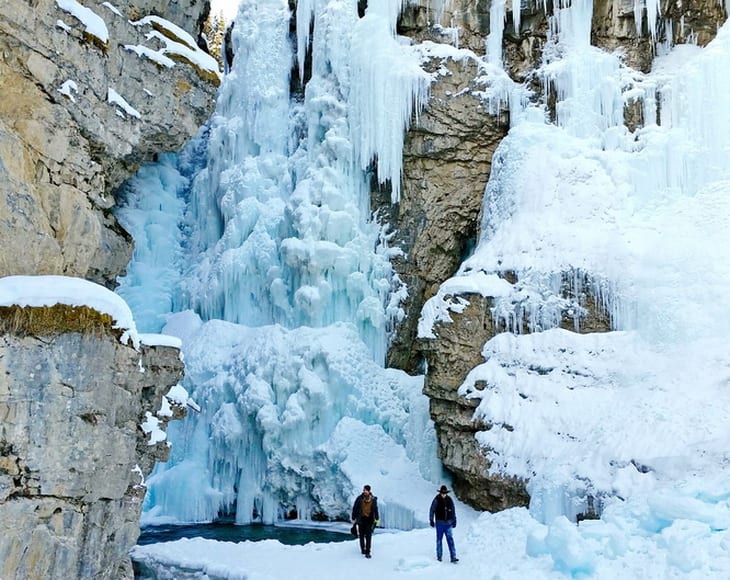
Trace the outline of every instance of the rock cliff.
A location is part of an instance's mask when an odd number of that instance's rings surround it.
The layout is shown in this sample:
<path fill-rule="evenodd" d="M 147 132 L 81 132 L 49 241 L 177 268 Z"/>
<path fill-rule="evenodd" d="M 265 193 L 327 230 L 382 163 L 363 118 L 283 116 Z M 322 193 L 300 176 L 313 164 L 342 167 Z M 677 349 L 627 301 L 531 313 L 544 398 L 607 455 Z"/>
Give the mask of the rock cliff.
<path fill-rule="evenodd" d="M 58 274 L 83 278 L 111 287 L 127 266 L 134 244 L 112 214 L 118 185 L 159 153 L 179 150 L 212 114 L 220 78 L 217 62 L 199 47 L 199 37 L 210 3 L 200 0 L 126 0 L 112 3 L 99 0 L 0 0 L 0 276 Z M 147 413 L 159 410 L 162 396 L 182 378 L 183 366 L 176 348 L 143 346 L 138 349 L 122 344 L 109 319 L 89 328 L 75 324 L 86 317 L 78 313 L 60 316 L 68 325 L 59 329 L 18 322 L 16 309 L 1 308 L 0 319 L 0 578 L 133 578 L 128 552 L 137 539 L 144 478 L 157 460 L 166 458 L 167 444 L 148 445 L 149 437 L 139 428 Z M 58 319 L 59 305 L 42 315 Z"/>
<path fill-rule="evenodd" d="M 72 320 L 100 319 L 85 328 L 60 329 L 44 323 L 45 330 L 30 327 L 29 321 L 41 309 L 43 318 L 68 319 L 64 305 L 46 309 L 0 308 L 0 448 L 0 578 L 94 578 L 115 580 L 133 577 L 128 551 L 138 538 L 144 474 L 148 474 L 156 460 L 165 460 L 169 449 L 165 441 L 149 445 L 150 438 L 140 427 L 147 411 L 154 413 L 161 408 L 162 396 L 182 378 L 183 365 L 176 348 L 143 346 L 139 350 L 120 342 L 120 331 L 112 329 L 112 321 L 90 311 L 70 313 Z"/>
<path fill-rule="evenodd" d="M 196 40 L 210 4 L 193 0 L 163 2 L 127 1 L 118 3 L 35 0 L 27 2 L 0 0 L 0 211 L 0 276 L 15 274 L 59 274 L 82 277 L 111 287 L 126 267 L 132 252 L 132 242 L 113 217 L 114 190 L 145 161 L 151 161 L 157 153 L 178 150 L 210 116 L 219 79 L 216 62 L 197 47 Z"/>

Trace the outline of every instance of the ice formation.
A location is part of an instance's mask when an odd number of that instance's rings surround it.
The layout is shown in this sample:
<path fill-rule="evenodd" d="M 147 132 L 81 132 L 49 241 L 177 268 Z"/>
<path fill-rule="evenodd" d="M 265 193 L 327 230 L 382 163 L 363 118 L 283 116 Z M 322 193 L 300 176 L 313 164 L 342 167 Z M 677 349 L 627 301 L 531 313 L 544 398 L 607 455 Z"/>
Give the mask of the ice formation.
<path fill-rule="evenodd" d="M 730 62 L 730 25 L 726 22 L 706 49 L 693 46 L 661 47 L 651 72 L 646 75 L 625 66 L 619 54 L 608 54 L 590 45 L 592 2 L 563 2 L 550 18 L 550 34 L 537 75 L 556 96 L 553 122 L 544 106 L 510 98 L 514 125 L 495 153 L 484 200 L 481 239 L 474 253 L 424 308 L 418 331 L 425 338 L 436 336 L 435 323 L 449 322 L 451 313 L 463 309 L 467 294 L 493 295 L 493 319 L 514 334 L 499 334 L 483 346 L 484 363 L 471 371 L 459 393 L 481 400 L 476 414 L 493 428 L 478 435 L 499 473 L 528 478 L 532 513 L 545 523 L 562 514 L 574 518 L 578 513 L 600 510 L 600 498 L 618 494 L 622 497 L 667 482 L 689 465 L 703 473 L 722 464 L 728 397 L 725 386 L 727 323 L 718 313 L 730 309 L 729 235 L 730 149 L 730 109 L 724 63 Z M 558 328 L 568 313 L 576 316 L 578 330 L 585 296 L 592 296 L 597 306 L 610 316 L 612 332 L 580 336 Z M 624 124 L 624 106 L 639 102 L 645 124 L 631 132 Z M 658 3 L 636 3 L 638 14 L 646 7 L 650 32 L 655 31 Z M 494 280 L 504 271 L 514 272 L 518 280 L 509 290 Z M 707 414 L 707 401 L 720 408 Z"/>
<path fill-rule="evenodd" d="M 467 54 L 460 50 L 410 45 L 393 35 L 400 1 L 371 1 L 361 19 L 355 1 L 310 0 L 297 3 L 298 38 L 290 37 L 287 1 L 247 2 L 240 7 L 232 40 L 236 60 L 222 87 L 215 117 L 197 142 L 179 156 L 147 168 L 127 186 L 129 204 L 120 214 L 139 241 L 136 257 L 121 288 L 145 332 L 165 331 L 181 338 L 188 368 L 186 386 L 202 412 L 171 428 L 173 459 L 149 477 L 148 520 L 207 521 L 228 513 L 241 523 L 285 517 L 346 516 L 349 501 L 364 478 L 382 489 L 387 525 L 404 528 L 423 525 L 418 509 L 440 475 L 420 380 L 383 368 L 389 329 L 401 314 L 398 301 L 404 290 L 390 266 L 389 232 L 368 215 L 368 181 L 389 182 L 398 201 L 403 132 L 425 97 L 429 80 L 417 64 L 424 55 Z M 498 473 L 529 478 L 533 514 L 543 522 L 600 508 L 601 496 L 628 496 L 670 480 L 679 468 L 703 470 L 723 464 L 729 404 L 727 391 L 729 283 L 730 93 L 723 63 L 730 61 L 730 26 L 725 24 L 709 47 L 660 47 L 652 72 L 644 75 L 590 44 L 591 1 L 559 2 L 549 20 L 548 40 L 537 76 L 557 100 L 552 112 L 500 70 L 507 2 L 493 2 L 492 29 L 478 79 L 488 111 L 510 106 L 511 130 L 495 153 L 484 200 L 480 243 L 458 272 L 424 308 L 418 331 L 426 338 L 474 293 L 494 297 L 494 319 L 509 330 L 483 345 L 485 362 L 471 371 L 459 393 L 481 400 L 476 414 L 493 428 L 480 434 Z M 558 328 L 568 313 L 579 331 L 587 294 L 611 317 L 611 332 L 583 336 Z M 636 3 L 638 24 L 655 33 L 659 2 Z M 644 125 L 632 131 L 624 125 L 624 107 L 631 102 L 642 106 Z M 510 285 L 500 274 L 514 271 L 519 282 Z"/>
<path fill-rule="evenodd" d="M 120 288 L 146 332 L 163 332 L 181 337 L 186 364 L 185 386 L 202 411 L 169 428 L 174 454 L 148 478 L 146 521 L 209 521 L 231 515 L 239 523 L 274 522 L 283 517 L 347 517 L 353 495 L 366 482 L 380 495 L 383 525 L 405 529 L 426 524 L 428 498 L 441 473 L 421 378 L 383 368 L 390 330 L 402 314 L 399 304 L 405 290 L 390 266 L 389 232 L 369 214 L 369 179 L 391 183 L 394 201 L 398 200 L 404 131 L 427 94 L 430 78 L 419 66 L 420 54 L 394 36 L 400 1 L 371 1 L 363 18 L 358 16 L 357 0 L 298 2 L 298 39 L 291 36 L 289 5 L 285 0 L 247 1 L 240 6 L 231 38 L 235 61 L 220 90 L 215 116 L 196 142 L 178 157 L 166 157 L 142 170 L 125 188 L 127 202 L 118 215 L 137 240 L 136 255 Z M 391 482 L 403 480 L 406 472 L 414 493 L 401 497 Z M 395 455 L 403 456 L 397 469 L 390 463 Z"/>

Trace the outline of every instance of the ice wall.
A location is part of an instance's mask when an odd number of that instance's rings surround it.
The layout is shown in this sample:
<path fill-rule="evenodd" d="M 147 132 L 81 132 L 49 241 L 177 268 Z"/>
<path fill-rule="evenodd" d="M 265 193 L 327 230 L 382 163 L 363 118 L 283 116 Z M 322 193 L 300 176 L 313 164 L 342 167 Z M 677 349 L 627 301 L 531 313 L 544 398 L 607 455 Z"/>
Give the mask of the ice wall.
<path fill-rule="evenodd" d="M 196 149 L 207 161 L 197 168 L 185 163 L 149 167 L 129 185 L 129 204 L 122 212 L 136 237 L 159 227 L 170 234 L 143 238 L 154 251 L 139 250 L 121 290 L 154 327 L 182 338 L 186 365 L 185 385 L 202 410 L 170 428 L 173 456 L 150 477 L 144 521 L 208 521 L 231 514 L 238 523 L 273 522 L 282 517 L 347 517 L 354 494 L 367 482 L 381 499 L 383 524 L 407 529 L 425 523 L 434 484 L 442 478 L 421 378 L 383 368 L 390 330 L 402 314 L 399 304 L 405 290 L 390 266 L 389 232 L 369 214 L 370 177 L 392 184 L 393 200 L 398 200 L 403 133 L 426 95 L 430 78 L 420 69 L 418 53 L 394 36 L 400 1 L 371 0 L 362 18 L 356 1 L 313 0 L 297 3 L 298 38 L 291 35 L 289 3 L 285 0 L 251 1 L 240 5 L 231 39 L 235 63 L 221 86 L 216 112 Z M 159 214 L 146 211 L 160 201 Z M 156 280 L 153 272 L 171 272 Z"/>
<path fill-rule="evenodd" d="M 148 520 L 171 516 L 180 521 L 210 521 L 222 511 L 234 514 L 238 523 L 257 521 L 272 523 L 295 509 L 299 518 L 308 519 L 314 515 L 347 518 L 353 484 L 371 483 L 385 506 L 382 524 L 407 529 L 425 521 L 428 495 L 434 488 L 423 479 L 439 474 L 428 426 L 427 401 L 420 393 L 423 380 L 377 366 L 351 326 L 339 323 L 324 331 L 305 327 L 288 331 L 279 326 L 253 328 L 220 321 L 203 322 L 190 312 L 173 316 L 167 331 L 184 334 L 187 382 L 196 386 L 194 396 L 204 411 L 184 422 L 170 426 L 174 454 L 167 466 L 150 477 Z M 402 469 L 406 471 L 414 491 L 412 498 L 395 492 L 394 481 L 403 484 Z M 393 465 L 395 449 L 402 456 L 398 466 Z"/>
<path fill-rule="evenodd" d="M 298 37 L 300 74 L 309 40 L 312 64 L 303 102 L 289 102 L 290 76 L 294 54 L 289 31 L 288 4 L 247 3 L 241 8 L 232 40 L 237 63 L 223 86 L 211 132 L 208 174 L 195 182 L 196 198 L 203 200 L 204 192 L 213 192 L 222 230 L 207 233 L 208 223 L 199 214 L 191 225 L 201 241 L 200 265 L 185 281 L 190 306 L 207 318 L 219 318 L 249 325 L 279 323 L 291 328 L 302 325 L 321 326 L 344 320 L 358 324 L 378 360 L 385 356 L 384 328 L 401 314 L 396 303 L 389 304 L 391 292 L 399 287 L 388 262 L 393 252 L 386 247 L 387 233 L 370 219 L 366 169 L 375 158 L 381 180 L 392 179 L 395 193 L 399 186 L 403 132 L 416 103 L 423 98 L 428 79 L 418 66 L 418 58 L 396 42 L 392 33 L 392 3 L 372 3 L 363 19 L 358 18 L 356 2 L 300 2 L 297 17 L 302 34 Z M 201 202 L 199 212 L 212 212 Z"/>

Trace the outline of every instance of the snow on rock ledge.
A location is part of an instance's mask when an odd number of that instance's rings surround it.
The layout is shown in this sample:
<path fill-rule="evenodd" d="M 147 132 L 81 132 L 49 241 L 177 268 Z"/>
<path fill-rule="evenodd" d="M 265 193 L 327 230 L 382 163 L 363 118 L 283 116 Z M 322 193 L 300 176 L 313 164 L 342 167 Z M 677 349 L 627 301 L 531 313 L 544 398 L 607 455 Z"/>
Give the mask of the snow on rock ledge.
<path fill-rule="evenodd" d="M 41 307 L 61 304 L 71 306 L 87 306 L 101 313 L 110 315 L 114 322 L 113 328 L 123 330 L 122 342 L 132 341 L 133 347 L 138 348 L 140 341 L 131 311 L 123 299 L 109 290 L 97 284 L 82 279 L 60 276 L 11 276 L 0 279 L 0 306 Z"/>

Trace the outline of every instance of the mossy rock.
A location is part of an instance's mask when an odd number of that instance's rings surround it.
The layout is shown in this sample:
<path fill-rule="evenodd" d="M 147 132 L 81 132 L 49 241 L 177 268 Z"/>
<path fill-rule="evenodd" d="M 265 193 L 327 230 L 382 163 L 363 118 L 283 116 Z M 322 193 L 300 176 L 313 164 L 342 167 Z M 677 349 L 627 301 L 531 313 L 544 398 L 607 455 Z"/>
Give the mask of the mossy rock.
<path fill-rule="evenodd" d="M 194 69 L 201 78 L 211 83 L 217 87 L 221 85 L 221 79 L 217 74 L 209 70 L 202 68 L 185 56 L 177 53 L 167 53 L 165 56 L 175 61 L 189 65 Z"/>
<path fill-rule="evenodd" d="M 51 306 L 35 307 L 5 306 L 0 308 L 0 333 L 21 336 L 55 336 L 61 334 L 75 332 L 87 334 L 122 334 L 118 329 L 113 329 L 114 320 L 109 314 L 101 313 L 87 306 L 73 306 L 61 304 Z"/>

